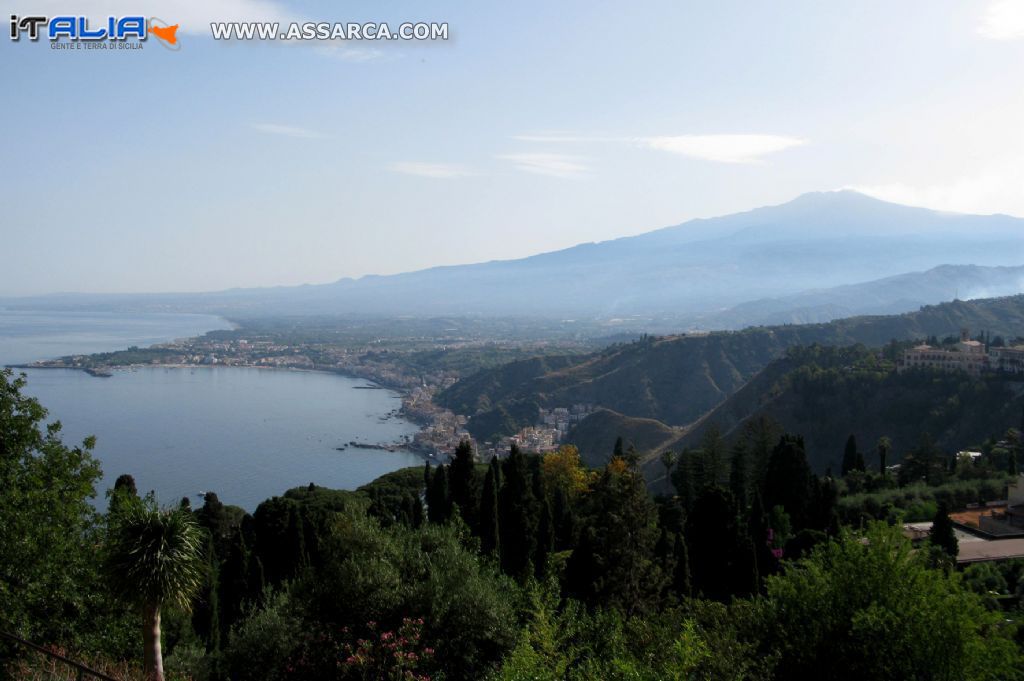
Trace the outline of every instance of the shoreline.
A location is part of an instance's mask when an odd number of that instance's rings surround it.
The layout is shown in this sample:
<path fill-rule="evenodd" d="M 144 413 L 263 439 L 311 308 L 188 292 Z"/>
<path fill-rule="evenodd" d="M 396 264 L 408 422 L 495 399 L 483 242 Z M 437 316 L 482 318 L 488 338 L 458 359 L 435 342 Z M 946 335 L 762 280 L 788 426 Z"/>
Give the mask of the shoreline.
<path fill-rule="evenodd" d="M 394 386 L 390 386 L 369 378 L 332 368 L 311 368 L 247 365 L 218 365 L 183 363 L 163 364 L 133 364 L 105 365 L 101 367 L 90 367 L 37 363 L 3 365 L 5 368 L 14 370 L 25 369 L 66 370 L 83 372 L 95 378 L 111 378 L 115 371 L 125 372 L 140 369 L 232 369 L 250 369 L 307 373 L 332 374 L 355 380 L 365 381 L 372 385 L 364 386 L 351 386 L 351 389 L 368 390 L 384 390 L 392 392 L 401 402 L 401 406 L 392 413 L 418 428 L 418 432 L 424 432 L 429 424 L 428 419 L 418 418 L 406 409 L 405 399 L 409 394 L 408 390 Z M 415 446 L 411 439 L 407 441 L 369 444 L 361 443 L 345 443 L 340 447 L 336 447 L 336 451 L 344 451 L 349 447 L 365 449 L 372 449 L 389 452 L 404 451 L 412 453 L 429 461 L 437 460 L 436 456 Z M 56 360 L 39 360 L 39 362 L 51 362 Z"/>

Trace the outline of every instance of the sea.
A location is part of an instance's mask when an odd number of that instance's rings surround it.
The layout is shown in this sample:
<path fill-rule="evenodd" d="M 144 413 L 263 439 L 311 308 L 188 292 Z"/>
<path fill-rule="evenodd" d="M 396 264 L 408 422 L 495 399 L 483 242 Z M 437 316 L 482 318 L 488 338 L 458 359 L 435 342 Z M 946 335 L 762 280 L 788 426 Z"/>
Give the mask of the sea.
<path fill-rule="evenodd" d="M 331 373 L 234 367 L 165 368 L 144 367 L 115 370 L 110 378 L 91 376 L 81 371 L 57 369 L 18 369 L 27 375 L 26 393 L 37 398 L 48 411 L 50 420 L 60 420 L 64 442 L 75 445 L 91 434 L 97 438 L 94 453 L 104 470 L 95 505 L 105 507 L 105 493 L 121 473 L 132 474 L 140 492 L 153 491 L 161 505 L 173 505 L 188 496 L 194 506 L 202 504 L 201 494 L 216 492 L 221 501 L 253 511 L 261 501 L 308 483 L 339 489 L 354 489 L 386 473 L 422 463 L 421 457 L 407 450 L 389 451 L 353 447 L 348 444 L 389 445 L 415 433 L 418 426 L 397 416 L 401 396 L 364 380 Z M 207 315 L 148 313 L 88 313 L 32 312 L 0 309 L 0 366 L 63 356 L 140 347 L 231 327 L 227 320 Z"/>

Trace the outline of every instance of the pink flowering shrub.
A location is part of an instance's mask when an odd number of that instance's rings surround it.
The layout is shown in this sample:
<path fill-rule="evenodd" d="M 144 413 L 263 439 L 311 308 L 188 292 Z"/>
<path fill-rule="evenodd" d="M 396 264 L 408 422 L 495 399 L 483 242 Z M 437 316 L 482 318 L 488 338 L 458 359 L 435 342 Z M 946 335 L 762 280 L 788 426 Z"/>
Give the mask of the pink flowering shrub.
<path fill-rule="evenodd" d="M 354 643 L 345 643 L 342 647 L 341 663 L 345 677 L 377 681 L 430 681 L 430 676 L 420 670 L 429 664 L 433 657 L 434 649 L 420 645 L 424 620 L 405 618 L 398 631 L 378 631 L 377 622 L 369 622 L 370 637 L 357 639 Z M 348 635 L 347 630 L 343 630 L 343 634 Z"/>

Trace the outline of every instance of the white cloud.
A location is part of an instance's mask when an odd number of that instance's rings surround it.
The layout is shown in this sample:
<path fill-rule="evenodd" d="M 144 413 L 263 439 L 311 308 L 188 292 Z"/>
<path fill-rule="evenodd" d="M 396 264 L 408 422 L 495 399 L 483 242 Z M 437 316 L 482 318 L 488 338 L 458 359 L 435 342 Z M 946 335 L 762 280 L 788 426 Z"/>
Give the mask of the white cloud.
<path fill-rule="evenodd" d="M 305 139 L 316 139 L 323 138 L 324 135 L 311 130 L 295 126 L 267 123 L 252 124 L 252 128 L 262 133 Z"/>
<path fill-rule="evenodd" d="M 714 134 L 710 135 L 685 135 L 637 138 L 635 142 L 645 147 L 704 160 L 729 163 L 754 163 L 761 162 L 763 156 L 806 144 L 805 140 L 786 136 L 753 134 Z"/>
<path fill-rule="evenodd" d="M 609 143 L 630 144 L 704 160 L 731 163 L 760 163 L 763 156 L 806 144 L 805 140 L 788 136 L 756 134 L 724 134 L 630 137 L 588 136 L 569 133 L 545 133 L 541 134 L 524 134 L 513 137 L 519 141 L 545 143 Z"/>
<path fill-rule="evenodd" d="M 1024 217 L 1024 162 L 1023 158 L 1015 162 L 998 165 L 942 183 L 927 185 L 916 185 L 898 182 L 873 185 L 853 185 L 846 187 L 881 199 L 899 203 L 955 212 L 982 214 L 1002 213 Z"/>
<path fill-rule="evenodd" d="M 512 138 L 518 141 L 549 143 L 577 143 L 615 141 L 623 141 L 619 138 L 607 138 L 588 136 L 581 136 L 568 133 L 546 133 L 542 134 L 524 134 L 515 136 Z"/>
<path fill-rule="evenodd" d="M 1024 38 L 1024 0 L 997 0 L 989 5 L 978 28 L 978 33 L 987 38 L 995 40 L 1011 40 Z"/>
<path fill-rule="evenodd" d="M 318 52 L 325 56 L 348 62 L 359 63 L 397 58 L 399 54 L 392 52 L 388 54 L 383 50 L 374 48 L 356 47 L 346 47 L 328 44 L 318 48 Z"/>
<path fill-rule="evenodd" d="M 580 176 L 586 173 L 589 169 L 581 157 L 551 153 L 512 153 L 497 156 L 498 159 L 509 161 L 513 163 L 517 169 L 527 172 L 562 178 L 571 178 Z"/>
<path fill-rule="evenodd" d="M 399 173 L 435 179 L 451 179 L 473 175 L 474 173 L 462 166 L 451 164 L 419 162 L 411 161 L 394 162 L 388 166 L 389 170 Z"/>
<path fill-rule="evenodd" d="M 30 2 L 20 0 L 14 3 L 18 10 L 13 12 L 51 15 L 73 13 L 91 17 L 135 15 L 155 16 L 170 24 L 179 24 L 179 33 L 210 36 L 210 22 L 264 21 L 284 23 L 301 20 L 282 4 L 273 0 L 34 0 Z"/>

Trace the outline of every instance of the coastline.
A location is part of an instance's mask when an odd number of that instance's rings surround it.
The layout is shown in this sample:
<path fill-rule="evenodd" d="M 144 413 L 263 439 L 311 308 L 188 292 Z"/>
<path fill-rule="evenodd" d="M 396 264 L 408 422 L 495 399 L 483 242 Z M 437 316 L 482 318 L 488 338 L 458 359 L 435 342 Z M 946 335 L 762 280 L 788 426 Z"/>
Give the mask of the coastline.
<path fill-rule="evenodd" d="M 23 369 L 69 370 L 80 371 L 97 378 L 108 378 L 113 376 L 113 372 L 122 372 L 143 369 L 211 369 L 218 368 L 332 374 L 352 379 L 365 381 L 372 385 L 364 386 L 352 386 L 352 389 L 361 389 L 384 390 L 394 393 L 401 401 L 401 407 L 382 418 L 388 418 L 393 414 L 416 426 L 421 434 L 430 424 L 430 420 L 415 412 L 408 410 L 406 401 L 410 394 L 407 389 L 391 385 L 363 376 L 335 368 L 310 368 L 279 366 L 183 363 L 149 364 L 145 363 L 129 364 L 114 364 L 97 367 L 89 367 L 55 363 L 61 360 L 38 360 L 37 362 L 7 365 L 3 367 L 14 370 Z M 344 451 L 348 448 L 372 449 L 391 452 L 404 451 L 418 455 L 429 461 L 433 461 L 437 458 L 433 453 L 419 447 L 413 440 L 388 443 L 362 443 L 350 442 L 334 449 Z"/>

